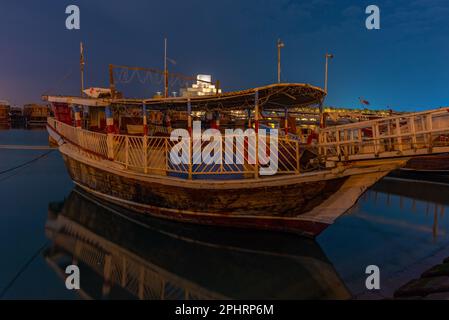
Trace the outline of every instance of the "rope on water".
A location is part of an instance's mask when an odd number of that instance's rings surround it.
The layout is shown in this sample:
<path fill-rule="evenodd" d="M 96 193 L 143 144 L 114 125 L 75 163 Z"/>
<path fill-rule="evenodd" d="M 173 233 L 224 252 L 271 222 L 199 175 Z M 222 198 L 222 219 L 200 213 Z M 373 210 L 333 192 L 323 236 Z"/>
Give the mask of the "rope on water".
<path fill-rule="evenodd" d="M 0 293 L 0 299 L 2 299 L 7 292 L 12 286 L 15 282 L 35 259 L 39 256 L 42 251 L 49 245 L 50 241 L 47 240 L 42 246 L 38 248 L 38 249 L 19 270 L 16 274 L 2 290 Z"/>
<path fill-rule="evenodd" d="M 20 168 L 24 167 L 33 163 L 45 157 L 54 151 L 56 151 L 53 149 L 41 155 L 40 155 L 37 157 L 26 162 L 11 168 L 1 171 L 0 170 L 0 175 L 3 174 L 7 173 Z"/>

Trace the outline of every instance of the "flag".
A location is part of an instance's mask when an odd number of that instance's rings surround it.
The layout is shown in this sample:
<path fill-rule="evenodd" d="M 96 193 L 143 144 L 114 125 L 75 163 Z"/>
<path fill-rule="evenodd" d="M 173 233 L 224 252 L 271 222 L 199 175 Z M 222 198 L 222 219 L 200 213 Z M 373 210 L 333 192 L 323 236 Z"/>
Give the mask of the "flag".
<path fill-rule="evenodd" d="M 178 64 L 177 63 L 176 61 L 168 57 L 166 57 L 167 61 L 168 61 L 174 65 Z"/>
<path fill-rule="evenodd" d="M 359 97 L 359 99 L 360 103 L 368 106 L 369 105 L 370 105 L 369 101 L 368 101 L 364 99 Z"/>

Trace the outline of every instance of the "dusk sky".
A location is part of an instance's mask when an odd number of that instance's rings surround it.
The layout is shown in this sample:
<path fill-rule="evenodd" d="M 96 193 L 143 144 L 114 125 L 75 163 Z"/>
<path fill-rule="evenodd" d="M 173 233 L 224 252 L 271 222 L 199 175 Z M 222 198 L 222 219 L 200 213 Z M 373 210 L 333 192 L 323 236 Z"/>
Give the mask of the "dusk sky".
<path fill-rule="evenodd" d="M 353 1 L 347 0 L 273 1 L 253 0 L 249 1 L 143 0 L 114 1 L 110 0 L 69 1 L 55 0 L 26 1 L 20 0 L 0 0 L 1 17 L 0 22 L 0 97 L 18 105 L 30 102 L 39 102 L 41 94 L 77 94 L 79 89 L 79 42 L 84 41 L 86 48 L 86 86 L 108 86 L 108 63 L 163 68 L 163 39 L 167 36 L 169 44 L 169 57 L 177 61 L 177 65 L 170 65 L 170 70 L 188 75 L 207 73 L 220 80 L 224 91 L 244 89 L 276 82 L 277 37 L 286 43 L 282 52 L 283 82 L 303 82 L 324 87 L 324 56 L 327 51 L 335 55 L 329 70 L 329 95 L 325 104 L 343 107 L 359 107 L 359 96 L 369 101 L 372 107 L 411 111 L 449 105 L 449 0 L 413 0 Z M 67 30 L 65 8 L 71 4 L 78 5 L 81 11 L 81 30 Z M 371 4 L 379 6 L 381 13 L 381 30 L 367 30 L 365 8 Z M 156 90 L 148 88 L 146 96 L 152 96 Z"/>

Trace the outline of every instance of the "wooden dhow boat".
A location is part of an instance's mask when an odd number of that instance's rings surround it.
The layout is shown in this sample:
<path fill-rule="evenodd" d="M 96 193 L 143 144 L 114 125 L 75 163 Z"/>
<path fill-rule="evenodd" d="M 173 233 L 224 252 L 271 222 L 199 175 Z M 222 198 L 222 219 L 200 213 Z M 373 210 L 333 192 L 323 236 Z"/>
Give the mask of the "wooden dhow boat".
<path fill-rule="evenodd" d="M 47 128 L 51 138 L 57 143 L 71 177 L 76 185 L 95 196 L 120 206 L 157 217 L 185 222 L 230 227 L 266 229 L 298 233 L 312 237 L 316 236 L 353 205 L 364 191 L 391 171 L 403 166 L 413 156 L 449 152 L 449 142 L 444 138 L 449 135 L 449 114 L 445 108 L 419 113 L 400 115 L 374 120 L 320 129 L 319 135 L 308 140 L 309 144 L 304 144 L 287 130 L 288 109 L 322 105 L 326 92 L 309 84 L 281 83 L 235 92 L 221 93 L 205 96 L 169 97 L 157 97 L 149 99 L 126 99 L 116 92 L 114 85 L 94 97 L 44 96 L 43 100 L 50 102 L 55 116 L 48 118 Z M 245 161 L 237 164 L 218 163 L 208 164 L 195 162 L 195 145 L 203 152 L 214 138 L 195 140 L 193 121 L 223 133 L 225 122 L 229 127 L 254 130 L 244 137 L 243 149 L 238 148 L 237 140 L 232 139 L 230 145 L 225 138 L 218 141 L 219 149 L 210 153 L 225 158 L 226 150 L 231 150 L 233 159 L 238 156 Z M 286 124 L 278 135 L 271 134 L 262 140 L 261 123 L 263 111 L 285 110 Z M 180 136 L 171 137 L 171 133 L 182 128 L 188 131 L 186 163 L 178 163 L 171 157 L 173 149 L 184 139 Z M 278 166 L 270 176 L 261 174 L 262 170 L 268 169 L 274 161 Z M 255 162 L 248 157 L 252 147 L 255 151 Z M 269 163 L 259 161 L 264 156 L 273 156 Z M 241 114 L 246 114 L 245 120 L 241 121 Z M 240 120 L 234 121 L 237 113 Z"/>

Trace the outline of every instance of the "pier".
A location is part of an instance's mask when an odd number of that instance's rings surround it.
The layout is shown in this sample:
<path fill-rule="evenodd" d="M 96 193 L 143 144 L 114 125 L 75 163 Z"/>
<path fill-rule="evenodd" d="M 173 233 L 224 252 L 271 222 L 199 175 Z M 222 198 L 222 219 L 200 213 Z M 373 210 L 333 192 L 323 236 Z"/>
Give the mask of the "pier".
<path fill-rule="evenodd" d="M 411 157 L 423 155 L 437 154 L 449 152 L 449 109 L 443 108 L 417 113 L 412 113 L 375 120 L 321 129 L 319 135 L 319 151 L 326 161 L 340 162 L 386 158 Z"/>
<path fill-rule="evenodd" d="M 41 145 L 37 146 L 39 145 L 11 145 L 8 144 L 4 145 L 0 145 L 0 149 L 13 150 L 54 150 L 58 148 L 54 147 L 53 147 Z"/>

